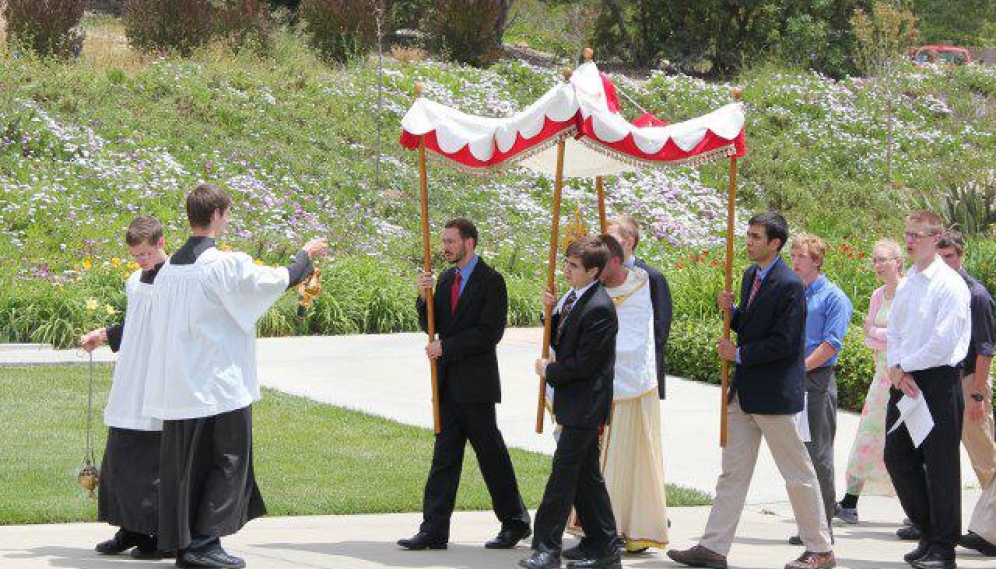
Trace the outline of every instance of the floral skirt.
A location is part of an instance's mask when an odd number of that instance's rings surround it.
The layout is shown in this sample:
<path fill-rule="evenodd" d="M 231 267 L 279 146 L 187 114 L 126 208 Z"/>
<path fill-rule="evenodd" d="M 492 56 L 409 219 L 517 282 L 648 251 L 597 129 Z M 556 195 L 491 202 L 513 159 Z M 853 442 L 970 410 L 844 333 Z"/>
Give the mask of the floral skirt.
<path fill-rule="evenodd" d="M 847 493 L 854 495 L 871 495 L 894 496 L 895 492 L 884 463 L 884 452 L 886 429 L 886 413 L 891 383 L 888 377 L 885 352 L 875 352 L 875 378 L 870 385 L 865 400 L 854 443 L 852 447 L 845 475 Z"/>

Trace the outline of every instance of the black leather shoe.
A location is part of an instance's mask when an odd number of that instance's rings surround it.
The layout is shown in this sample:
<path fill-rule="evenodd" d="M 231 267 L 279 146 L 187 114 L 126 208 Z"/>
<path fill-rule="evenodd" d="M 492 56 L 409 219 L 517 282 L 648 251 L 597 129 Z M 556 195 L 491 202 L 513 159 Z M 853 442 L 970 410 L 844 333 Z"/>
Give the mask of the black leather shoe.
<path fill-rule="evenodd" d="M 921 537 L 921 531 L 916 525 L 907 525 L 898 529 L 896 532 L 897 537 L 902 540 L 907 541 L 919 541 Z"/>
<path fill-rule="evenodd" d="M 917 548 L 905 554 L 903 558 L 906 563 L 910 563 L 921 558 L 927 554 L 929 550 L 929 545 L 926 541 L 922 541 L 918 544 Z"/>
<path fill-rule="evenodd" d="M 147 536 L 123 529 L 119 529 L 112 539 L 99 543 L 95 548 L 95 552 L 105 555 L 116 555 L 142 544 L 151 539 Z"/>
<path fill-rule="evenodd" d="M 435 537 L 426 532 L 419 531 L 413 537 L 398 540 L 396 545 L 408 550 L 440 550 L 447 549 L 447 540 Z"/>
<path fill-rule="evenodd" d="M 958 544 L 966 548 L 975 550 L 983 555 L 990 556 L 996 556 L 996 544 L 991 543 L 973 532 L 969 532 L 960 537 Z"/>
<path fill-rule="evenodd" d="M 178 555 L 176 559 L 175 566 L 183 568 L 197 568 L 242 569 L 246 566 L 245 561 L 241 558 L 230 555 L 220 547 L 216 547 L 205 551 L 197 551 L 187 550 Z"/>
<path fill-rule="evenodd" d="M 917 569 L 956 569 L 957 565 L 954 557 L 947 557 L 935 552 L 930 552 L 925 555 L 911 562 L 910 565 Z"/>
<path fill-rule="evenodd" d="M 521 541 L 531 536 L 533 531 L 528 527 L 516 528 L 502 529 L 495 538 L 485 543 L 486 549 L 509 549 L 513 548 Z"/>
<path fill-rule="evenodd" d="M 579 545 L 563 550 L 560 556 L 564 559 L 571 561 L 587 559 L 592 556 L 592 553 L 583 548 L 579 542 Z"/>
<path fill-rule="evenodd" d="M 798 534 L 792 536 L 787 540 L 789 544 L 796 546 L 802 546 L 803 542 L 801 538 Z"/>
<path fill-rule="evenodd" d="M 557 553 L 551 551 L 541 550 L 534 550 L 529 556 L 519 561 L 517 564 L 525 569 L 558 569 L 561 565 L 561 556 Z"/>
<path fill-rule="evenodd" d="M 614 552 L 595 557 L 591 557 L 586 559 L 576 561 L 572 561 L 567 564 L 567 569 L 621 569 L 621 557 L 619 551 Z"/>
<path fill-rule="evenodd" d="M 141 560 L 158 560 L 176 558 L 176 551 L 167 551 L 156 548 L 148 548 L 140 546 L 135 548 L 131 551 L 131 555 L 134 559 Z"/>

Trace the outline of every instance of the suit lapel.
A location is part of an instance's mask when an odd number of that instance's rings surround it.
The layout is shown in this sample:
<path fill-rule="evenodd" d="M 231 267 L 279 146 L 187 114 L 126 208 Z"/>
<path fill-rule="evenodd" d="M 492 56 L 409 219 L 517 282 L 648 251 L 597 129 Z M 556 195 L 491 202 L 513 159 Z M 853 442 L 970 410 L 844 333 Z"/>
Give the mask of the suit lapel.
<path fill-rule="evenodd" d="M 561 342 L 571 334 L 572 330 L 576 328 L 580 320 L 581 313 L 589 300 L 594 294 L 597 289 L 600 285 L 596 283 L 591 286 L 578 298 L 567 316 L 567 320 L 564 325 L 565 327 L 561 338 Z"/>

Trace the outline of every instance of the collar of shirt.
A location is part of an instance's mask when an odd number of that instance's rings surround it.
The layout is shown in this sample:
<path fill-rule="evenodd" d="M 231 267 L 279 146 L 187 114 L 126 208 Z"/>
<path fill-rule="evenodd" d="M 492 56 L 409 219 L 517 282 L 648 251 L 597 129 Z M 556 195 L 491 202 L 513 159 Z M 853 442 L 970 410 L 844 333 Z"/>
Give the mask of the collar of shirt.
<path fill-rule="evenodd" d="M 781 261 L 780 255 L 776 256 L 775 260 L 766 267 L 762 268 L 758 265 L 758 271 L 757 275 L 761 281 L 764 281 L 766 277 L 771 270 L 775 265 Z"/>
<path fill-rule="evenodd" d="M 586 291 L 594 285 L 598 281 L 593 281 L 579 290 L 572 288 L 568 290 L 568 292 L 563 295 L 559 301 L 556 307 L 556 312 L 560 312 L 565 304 L 567 296 L 569 295 L 572 290 L 576 294 L 575 303 L 581 298 Z"/>
<path fill-rule="evenodd" d="M 477 255 L 472 253 L 469 261 L 463 268 L 459 268 L 458 270 L 461 276 L 460 291 L 461 295 L 467 283 L 470 276 L 477 264 L 479 259 Z"/>
<path fill-rule="evenodd" d="M 815 280 L 805 287 L 805 296 L 810 297 L 817 293 L 825 287 L 828 281 L 824 274 L 819 274 Z"/>
<path fill-rule="evenodd" d="M 922 271 L 918 271 L 915 264 L 910 267 L 907 276 L 910 277 L 914 277 L 918 275 L 921 275 L 929 280 L 933 280 L 943 268 L 945 265 L 943 260 L 939 255 L 935 255 L 934 259 L 928 267 Z"/>

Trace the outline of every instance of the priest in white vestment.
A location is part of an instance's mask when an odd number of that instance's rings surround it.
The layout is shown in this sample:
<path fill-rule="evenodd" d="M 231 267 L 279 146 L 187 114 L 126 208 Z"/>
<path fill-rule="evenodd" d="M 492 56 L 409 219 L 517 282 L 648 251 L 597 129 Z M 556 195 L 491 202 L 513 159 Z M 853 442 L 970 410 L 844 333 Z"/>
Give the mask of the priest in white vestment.
<path fill-rule="evenodd" d="M 216 186 L 201 184 L 187 196 L 187 213 L 193 235 L 175 252 L 159 272 L 152 309 L 153 351 L 150 355 L 143 412 L 163 421 L 159 531 L 159 547 L 177 550 L 177 566 L 244 568 L 244 560 L 226 553 L 219 538 L 236 532 L 248 521 L 265 513 L 265 506 L 255 481 L 253 468 L 251 404 L 260 399 L 255 356 L 255 324 L 280 297 L 312 272 L 312 258 L 326 254 L 327 242 L 323 239 L 310 240 L 286 267 L 275 268 L 256 264 L 247 254 L 218 250 L 214 241 L 227 227 L 231 198 Z"/>

